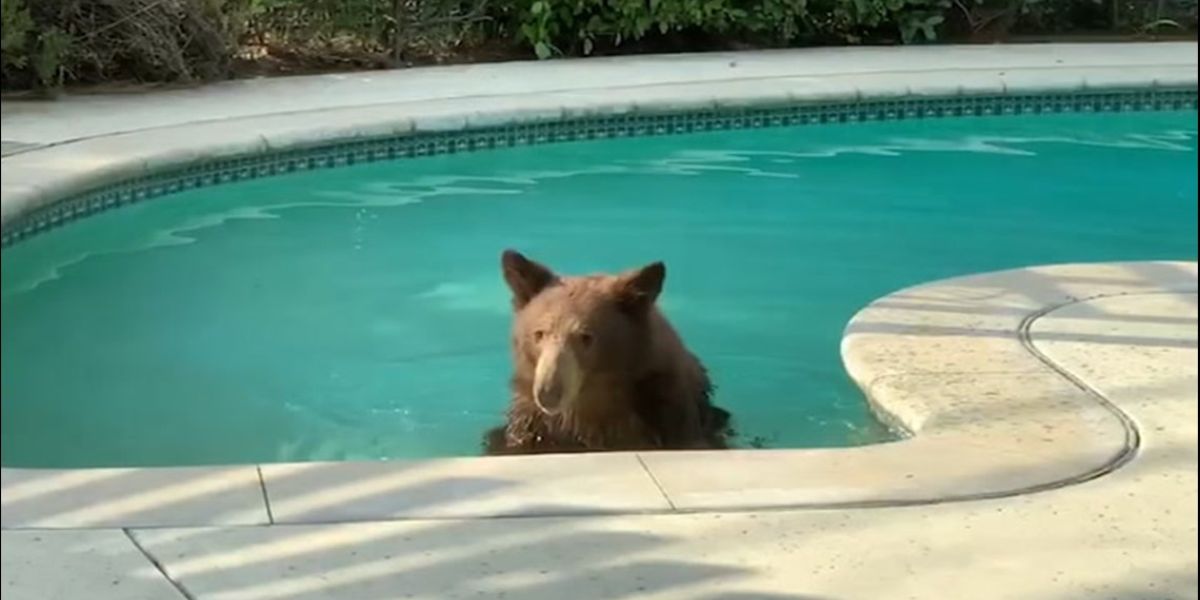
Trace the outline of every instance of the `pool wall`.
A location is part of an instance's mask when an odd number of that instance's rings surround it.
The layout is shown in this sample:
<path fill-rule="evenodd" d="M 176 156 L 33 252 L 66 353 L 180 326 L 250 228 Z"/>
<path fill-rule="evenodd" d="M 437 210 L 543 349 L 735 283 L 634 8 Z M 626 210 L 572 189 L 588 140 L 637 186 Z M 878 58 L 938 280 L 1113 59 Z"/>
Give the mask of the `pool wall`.
<path fill-rule="evenodd" d="M 849 371 L 881 415 L 911 431 L 913 437 L 890 443 L 847 449 L 629 453 L 196 468 L 53 470 L 3 469 L 3 527 L 102 527 L 329 522 L 361 519 L 623 513 L 920 504 L 1012 495 L 1087 481 L 1117 468 L 1137 451 L 1137 426 L 1102 396 L 1044 357 L 1027 340 L 1039 317 L 1091 297 L 1196 291 L 1195 262 L 1042 267 L 960 278 L 899 292 L 864 309 L 848 326 L 841 353 Z M 154 123 L 94 121 L 88 137 L 36 140 L 35 129 L 5 129 L 23 148 L 0 161 L 0 193 L 4 246 L 75 218 L 190 187 L 368 161 L 570 140 L 819 123 L 1074 111 L 1196 109 L 1196 43 L 1019 46 L 734 54 L 590 61 L 564 66 L 500 65 L 491 74 L 524 75 L 532 91 L 348 105 L 332 92 L 306 110 L 228 115 L 196 113 Z M 445 72 L 448 80 L 487 77 L 487 67 Z M 647 72 L 672 70 L 679 75 L 667 84 L 644 81 Z M 548 82 L 539 82 L 539 69 L 573 69 Z M 221 93 L 263 95 L 264 89 L 236 87 Z M 256 85 L 302 86 L 313 77 Z"/>

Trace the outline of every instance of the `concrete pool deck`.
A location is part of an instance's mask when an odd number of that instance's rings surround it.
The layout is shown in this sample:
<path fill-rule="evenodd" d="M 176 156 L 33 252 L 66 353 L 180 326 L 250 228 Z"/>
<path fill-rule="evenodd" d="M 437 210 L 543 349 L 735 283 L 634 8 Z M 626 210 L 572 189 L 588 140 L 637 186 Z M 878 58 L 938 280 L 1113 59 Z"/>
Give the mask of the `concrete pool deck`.
<path fill-rule="evenodd" d="M 1197 338 L 1196 262 L 1044 266 L 935 282 L 885 296 L 848 324 L 842 350 L 848 370 L 880 411 L 914 434 L 898 442 L 852 449 L 619 454 L 175 469 L 2 470 L 3 591 L 15 598 L 380 598 L 417 597 L 846 599 L 851 598 L 1007 598 L 1161 600 L 1197 597 Z M 149 95 L 76 98 L 53 104 L 4 102 L 0 190 L 4 220 L 89 186 L 188 161 L 385 132 L 469 127 L 502 119 L 554 119 L 576 111 L 661 110 L 691 106 L 888 96 L 1059 91 L 1118 85 L 1196 86 L 1196 43 L 1107 46 L 1043 46 L 761 53 L 469 67 L 237 83 Z"/>

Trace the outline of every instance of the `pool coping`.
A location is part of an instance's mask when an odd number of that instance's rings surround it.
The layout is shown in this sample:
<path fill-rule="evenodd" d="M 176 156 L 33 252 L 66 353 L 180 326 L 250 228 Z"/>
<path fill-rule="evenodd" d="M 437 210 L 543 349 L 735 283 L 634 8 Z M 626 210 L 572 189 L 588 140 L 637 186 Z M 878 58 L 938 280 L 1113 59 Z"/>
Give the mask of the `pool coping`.
<path fill-rule="evenodd" d="M 148 469 L 2 470 L 3 528 L 143 527 L 332 522 L 414 518 L 466 518 L 888 506 L 950 502 L 1027 493 L 1085 481 L 1117 468 L 1137 452 L 1138 432 L 1132 422 L 1094 390 L 1042 357 L 1028 342 L 1027 329 L 1041 315 L 1082 300 L 1117 295 L 1196 291 L 1195 262 L 1151 262 L 1041 267 L 958 278 L 903 290 L 879 300 L 860 312 L 847 327 L 841 350 L 848 370 L 881 415 L 914 433 L 902 441 L 845 449 L 630 453 Z M 95 186 L 201 161 L 323 144 L 336 140 L 562 119 L 573 114 L 599 115 L 890 98 L 1020 94 L 1132 88 L 1196 88 L 1196 43 L 1160 45 L 1175 63 L 1055 66 L 1052 51 L 1046 65 L 975 69 L 933 64 L 913 86 L 914 71 L 813 77 L 799 75 L 545 93 L 489 98 L 483 110 L 477 98 L 335 108 L 310 112 L 209 121 L 118 133 L 25 150 L 0 160 L 0 191 L 4 222 Z"/>

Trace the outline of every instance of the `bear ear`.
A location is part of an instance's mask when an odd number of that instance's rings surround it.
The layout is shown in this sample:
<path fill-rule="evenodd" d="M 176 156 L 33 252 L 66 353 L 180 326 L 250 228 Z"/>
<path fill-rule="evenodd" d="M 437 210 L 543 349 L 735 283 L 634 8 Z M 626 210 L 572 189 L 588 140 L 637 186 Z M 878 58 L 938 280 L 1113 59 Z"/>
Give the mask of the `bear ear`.
<path fill-rule="evenodd" d="M 557 280 L 557 276 L 545 266 L 530 260 L 521 254 L 513 250 L 506 250 L 502 253 L 501 262 L 503 276 L 513 295 L 513 304 L 515 309 L 520 309 L 539 293 Z"/>
<path fill-rule="evenodd" d="M 618 276 L 617 290 L 618 300 L 623 306 L 632 311 L 647 310 L 653 305 L 661 292 L 666 274 L 665 264 L 661 262 L 655 262 L 638 269 L 624 273 Z"/>

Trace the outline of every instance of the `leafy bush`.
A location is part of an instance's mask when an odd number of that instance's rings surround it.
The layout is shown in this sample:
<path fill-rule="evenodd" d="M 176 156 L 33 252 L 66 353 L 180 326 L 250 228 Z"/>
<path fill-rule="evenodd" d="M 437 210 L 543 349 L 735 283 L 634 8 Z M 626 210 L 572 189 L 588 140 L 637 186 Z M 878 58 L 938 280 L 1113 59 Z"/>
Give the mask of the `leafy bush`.
<path fill-rule="evenodd" d="M 1195 30 L 1198 0 L 1022 0 L 1021 7 L 1025 25 L 1033 30 L 1062 32 L 1081 30 L 1111 30 L 1123 32 L 1151 33 L 1158 30 Z"/>
<path fill-rule="evenodd" d="M 688 28 L 700 28 L 719 32 L 725 30 L 731 21 L 743 16 L 726 0 L 518 0 L 516 13 L 519 25 L 518 38 L 531 46 L 538 57 L 547 58 L 555 54 L 576 53 L 591 54 L 598 41 L 618 45 L 627 40 L 639 40 L 653 30 L 663 34 Z"/>
<path fill-rule="evenodd" d="M 261 46 L 282 46 L 303 54 L 320 55 L 358 54 L 379 57 L 393 55 L 393 62 L 399 62 L 403 53 L 410 50 L 437 54 L 460 44 L 469 25 L 485 19 L 486 0 L 248 0 L 249 41 Z"/>
<path fill-rule="evenodd" d="M 250 33 L 257 42 L 265 43 L 273 39 L 281 43 L 297 43 L 309 46 L 327 46 L 340 41 L 348 42 L 368 51 L 379 51 L 387 46 L 388 34 L 393 22 L 393 0 L 308 0 L 301 2 L 294 0 L 248 0 L 247 20 Z"/>
<path fill-rule="evenodd" d="M 238 56 L 284 56 L 310 65 L 314 62 L 380 66 L 407 64 L 408 55 L 438 60 L 455 55 L 466 42 L 483 40 L 499 47 L 501 56 L 512 57 L 512 43 L 541 58 L 634 49 L 703 50 L 735 42 L 759 46 L 877 43 L 924 43 L 945 39 L 1002 40 L 1010 30 L 1029 32 L 1113 31 L 1140 34 L 1196 29 L 1197 0 L 0 0 L 3 34 L 0 49 L 0 83 L 6 88 L 53 87 L 65 82 L 200 80 L 227 77 Z"/>
<path fill-rule="evenodd" d="M 1165 30 L 1196 31 L 1197 0 L 515 0 L 514 8 L 506 13 L 518 38 L 542 58 L 560 54 L 589 54 L 599 46 L 617 47 L 633 41 L 690 31 L 744 40 L 756 44 L 802 44 L 882 42 L 919 43 L 938 41 L 949 34 L 968 39 L 987 29 L 990 39 L 1003 39 L 1011 29 L 1042 32 L 1107 31 L 1142 34 Z"/>
<path fill-rule="evenodd" d="M 22 68 L 28 63 L 27 43 L 33 32 L 35 26 L 27 8 L 22 0 L 0 0 L 0 56 L 2 56 L 2 66 L 6 69 L 10 67 Z"/>
<path fill-rule="evenodd" d="M 205 79 L 223 76 L 235 49 L 238 21 L 226 17 L 238 0 L 35 0 L 3 0 L 3 85 L 54 87 L 63 80 L 96 82 L 131 78 L 154 81 Z"/>
<path fill-rule="evenodd" d="M 858 32 L 879 34 L 884 29 L 883 36 L 898 34 L 902 42 L 909 43 L 938 40 L 938 29 L 946 19 L 946 13 L 951 7 L 951 0 L 836 0 L 828 10 L 832 16 L 833 33 L 839 34 L 848 41 L 857 42 L 863 38 Z"/>
<path fill-rule="evenodd" d="M 694 30 L 777 43 L 788 43 L 801 38 L 830 39 L 846 42 L 893 38 L 908 43 L 937 40 L 939 28 L 951 6 L 951 0 L 518 0 L 516 13 L 518 38 L 531 46 L 538 57 L 575 53 L 590 54 L 599 43 L 615 46 L 649 36 Z"/>
<path fill-rule="evenodd" d="M 0 0 L 0 40 L 0 76 L 6 85 L 12 72 L 28 80 L 26 84 L 49 88 L 57 86 L 61 80 L 61 69 L 63 58 L 70 49 L 71 39 L 61 29 L 54 27 L 38 28 L 23 0 Z"/>

